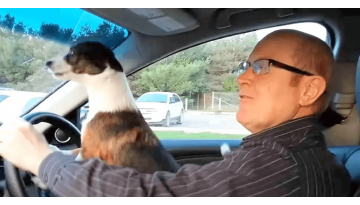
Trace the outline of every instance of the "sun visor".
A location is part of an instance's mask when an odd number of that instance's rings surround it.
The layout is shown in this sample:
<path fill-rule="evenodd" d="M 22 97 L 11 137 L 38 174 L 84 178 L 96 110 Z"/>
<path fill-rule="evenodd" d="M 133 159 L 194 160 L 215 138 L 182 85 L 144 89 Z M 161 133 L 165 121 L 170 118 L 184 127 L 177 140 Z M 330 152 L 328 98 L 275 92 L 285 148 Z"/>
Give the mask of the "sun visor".
<path fill-rule="evenodd" d="M 124 27 L 132 31 L 136 31 L 148 35 L 155 36 L 159 36 L 172 35 L 187 32 L 195 29 L 199 27 L 199 23 L 193 16 L 181 9 L 173 8 L 106 8 L 93 8 L 89 9 L 83 9 L 96 15 L 106 19 L 109 21 Z"/>

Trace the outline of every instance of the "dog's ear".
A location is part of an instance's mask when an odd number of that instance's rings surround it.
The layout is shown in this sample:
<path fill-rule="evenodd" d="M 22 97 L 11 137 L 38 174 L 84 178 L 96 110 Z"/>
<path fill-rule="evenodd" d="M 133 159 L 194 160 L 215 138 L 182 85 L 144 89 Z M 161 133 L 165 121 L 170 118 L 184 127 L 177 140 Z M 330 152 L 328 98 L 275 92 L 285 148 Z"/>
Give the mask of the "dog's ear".
<path fill-rule="evenodd" d="M 114 70 L 119 72 L 123 72 L 123 68 L 120 63 L 116 58 L 113 52 L 110 49 L 110 53 L 107 55 L 109 56 L 108 63 L 110 67 L 110 68 L 114 69 Z"/>
<path fill-rule="evenodd" d="M 124 135 L 128 138 L 128 142 L 129 141 L 132 143 L 134 143 L 140 140 L 141 140 L 143 132 L 142 132 L 141 128 L 134 128 L 132 129 L 131 129 L 127 131 L 126 131 Z"/>
<path fill-rule="evenodd" d="M 76 74 L 82 74 L 87 73 L 85 74 L 93 75 L 101 73 L 104 70 L 100 68 L 97 65 L 83 64 L 80 66 L 76 66 L 72 67 L 72 71 Z"/>
<path fill-rule="evenodd" d="M 73 71 L 75 74 L 79 74 L 86 73 L 84 71 L 86 70 L 82 67 L 73 67 Z"/>

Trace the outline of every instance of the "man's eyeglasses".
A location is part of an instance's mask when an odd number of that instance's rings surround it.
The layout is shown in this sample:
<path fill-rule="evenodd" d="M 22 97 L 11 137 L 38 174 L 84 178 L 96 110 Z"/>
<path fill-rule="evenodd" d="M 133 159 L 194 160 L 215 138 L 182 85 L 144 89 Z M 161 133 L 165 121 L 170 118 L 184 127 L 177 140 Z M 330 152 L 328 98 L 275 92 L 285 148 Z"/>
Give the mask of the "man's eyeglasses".
<path fill-rule="evenodd" d="M 252 65 L 248 62 L 241 62 L 238 67 L 238 68 L 233 70 L 232 73 L 233 73 L 238 76 L 239 76 L 244 73 L 251 67 L 253 67 L 253 72 L 258 75 L 263 75 L 269 73 L 271 65 L 273 65 L 279 68 L 287 70 L 296 73 L 308 76 L 312 76 L 314 74 L 299 69 L 285 64 L 272 59 L 262 59 L 254 62 Z"/>

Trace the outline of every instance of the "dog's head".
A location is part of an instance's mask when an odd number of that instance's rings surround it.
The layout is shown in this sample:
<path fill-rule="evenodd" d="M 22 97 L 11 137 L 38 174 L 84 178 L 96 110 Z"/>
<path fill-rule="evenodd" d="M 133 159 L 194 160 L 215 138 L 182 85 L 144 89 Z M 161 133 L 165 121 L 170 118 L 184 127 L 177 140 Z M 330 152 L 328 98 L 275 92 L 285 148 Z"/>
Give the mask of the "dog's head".
<path fill-rule="evenodd" d="M 115 57 L 114 53 L 108 48 L 102 44 L 98 42 L 83 42 L 71 47 L 69 51 L 66 55 L 56 59 L 46 62 L 46 66 L 53 72 L 54 76 L 60 79 L 65 80 L 69 80 L 79 82 L 85 84 L 90 81 L 96 80 L 98 78 L 103 78 L 118 72 L 124 72 L 122 67 Z"/>

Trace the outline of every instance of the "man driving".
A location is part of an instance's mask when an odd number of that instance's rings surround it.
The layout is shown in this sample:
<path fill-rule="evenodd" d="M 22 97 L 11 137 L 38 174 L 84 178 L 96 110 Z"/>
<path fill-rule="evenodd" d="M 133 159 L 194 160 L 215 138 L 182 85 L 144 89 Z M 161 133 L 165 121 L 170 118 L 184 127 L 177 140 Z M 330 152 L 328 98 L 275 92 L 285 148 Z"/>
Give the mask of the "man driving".
<path fill-rule="evenodd" d="M 322 196 L 331 197 L 350 196 L 350 176 L 344 167 L 336 162 L 334 156 L 328 151 L 322 131 L 324 127 L 320 122 L 319 116 L 327 107 L 327 90 L 330 80 L 334 62 L 332 51 L 322 40 L 302 32 L 291 30 L 278 30 L 268 35 L 257 44 L 246 62 L 242 62 L 237 70 L 240 102 L 236 120 L 254 134 L 243 139 L 240 147 L 222 160 L 213 162 L 202 166 L 189 164 L 182 167 L 177 173 L 159 172 L 152 174 L 139 173 L 135 169 L 118 166 L 109 166 L 99 159 L 91 159 L 80 162 L 75 161 L 75 157 L 51 150 L 43 135 L 37 132 L 31 125 L 20 118 L 4 123 L 0 128 L 0 155 L 21 169 L 29 171 L 38 176 L 55 195 L 68 197 L 75 196 L 197 196 L 205 197 L 226 196 L 303 196 L 307 197 Z"/>

